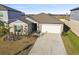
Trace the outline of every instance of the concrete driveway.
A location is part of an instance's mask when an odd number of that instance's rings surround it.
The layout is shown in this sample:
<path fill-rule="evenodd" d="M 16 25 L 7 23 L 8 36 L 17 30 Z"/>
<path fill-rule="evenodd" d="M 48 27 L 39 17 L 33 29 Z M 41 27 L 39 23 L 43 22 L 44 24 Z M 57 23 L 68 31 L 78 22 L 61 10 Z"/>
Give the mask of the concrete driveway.
<path fill-rule="evenodd" d="M 63 42 L 61 38 L 61 35 L 60 34 L 56 34 L 49 33 L 45 34 L 39 37 L 35 43 L 35 44 L 29 53 L 29 55 L 66 55 L 67 54 L 65 49 L 64 46 Z"/>

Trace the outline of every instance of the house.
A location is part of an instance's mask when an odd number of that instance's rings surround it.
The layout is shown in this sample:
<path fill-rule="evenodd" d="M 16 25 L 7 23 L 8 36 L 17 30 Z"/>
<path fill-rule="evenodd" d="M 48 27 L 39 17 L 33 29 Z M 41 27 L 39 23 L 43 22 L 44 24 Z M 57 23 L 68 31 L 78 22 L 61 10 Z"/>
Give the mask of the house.
<path fill-rule="evenodd" d="M 8 23 L 8 24 L 10 28 L 10 30 L 9 31 L 15 34 L 19 34 L 18 33 L 22 35 L 27 35 L 32 33 L 33 32 L 37 32 L 46 33 L 44 32 L 51 33 L 56 33 L 61 34 L 63 31 L 63 22 L 62 22 L 56 18 L 55 17 L 51 17 L 50 15 L 43 13 L 35 15 L 29 15 L 31 16 L 26 15 L 26 17 L 24 13 L 15 9 L 2 5 L 0 5 L 0 20 L 5 22 Z"/>
<path fill-rule="evenodd" d="M 18 34 L 18 30 L 19 32 L 19 34 L 22 35 L 28 35 L 32 33 L 33 32 L 32 29 L 32 22 L 29 21 L 24 18 L 24 15 L 22 18 L 17 20 L 11 21 L 9 21 L 9 25 L 11 28 L 10 27 L 10 32 L 12 32 L 16 34 Z"/>
<path fill-rule="evenodd" d="M 71 10 L 70 17 L 69 26 L 70 26 L 72 31 L 78 36 L 79 36 L 79 7 L 76 8 L 72 9 Z"/>
<path fill-rule="evenodd" d="M 10 28 L 10 30 L 9 31 L 13 33 L 17 34 L 19 30 L 19 33 L 23 35 L 26 34 L 26 35 L 31 33 L 31 31 L 27 30 L 31 28 L 31 24 L 30 26 L 31 22 L 29 22 L 29 21 L 25 19 L 25 14 L 22 12 L 12 8 L 8 7 L 4 5 L 1 5 L 0 3 L 0 20 L 6 23 L 8 23 L 8 24 Z"/>
<path fill-rule="evenodd" d="M 30 19 L 29 20 L 33 22 L 34 28 L 34 30 L 38 31 L 42 33 L 46 33 L 44 32 L 51 33 L 56 33 L 61 34 L 63 31 L 63 22 L 62 22 L 56 18 L 55 17 L 51 17 L 50 15 L 43 13 L 39 13 L 41 14 L 33 15 L 26 17 L 26 19 Z M 29 17 L 30 18 L 28 18 L 28 17 Z"/>

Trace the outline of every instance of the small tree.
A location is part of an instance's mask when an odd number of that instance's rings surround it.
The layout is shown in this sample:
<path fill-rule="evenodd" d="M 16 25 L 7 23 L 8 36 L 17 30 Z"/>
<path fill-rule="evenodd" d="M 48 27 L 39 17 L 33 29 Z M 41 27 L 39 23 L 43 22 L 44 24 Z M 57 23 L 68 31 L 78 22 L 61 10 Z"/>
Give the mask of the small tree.
<path fill-rule="evenodd" d="M 6 23 L 2 21 L 0 21 L 0 36 L 2 36 L 8 33 L 9 31 L 9 27 L 8 26 L 6 27 L 5 25 Z M 8 25 L 8 24 L 7 23 L 7 25 Z"/>

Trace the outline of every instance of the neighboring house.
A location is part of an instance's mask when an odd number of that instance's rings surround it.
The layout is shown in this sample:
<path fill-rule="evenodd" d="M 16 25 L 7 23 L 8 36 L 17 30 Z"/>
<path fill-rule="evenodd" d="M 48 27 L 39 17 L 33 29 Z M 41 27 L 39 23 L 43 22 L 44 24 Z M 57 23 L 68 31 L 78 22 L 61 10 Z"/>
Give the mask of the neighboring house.
<path fill-rule="evenodd" d="M 0 5 L 0 20 L 9 24 L 10 30 L 10 32 L 16 33 L 16 35 L 18 31 L 22 34 L 30 34 L 32 32 L 27 29 L 30 29 L 31 25 L 30 26 L 31 22 L 29 22 L 29 21 L 25 19 L 25 14 L 22 12 L 12 8 L 8 7 L 4 5 Z"/>
<path fill-rule="evenodd" d="M 70 26 L 72 31 L 77 35 L 79 36 L 79 7 L 76 8 L 72 9 L 71 10 L 70 17 L 69 26 Z"/>
<path fill-rule="evenodd" d="M 34 30 L 36 30 L 42 33 L 46 33 L 44 32 L 51 33 L 57 33 L 61 34 L 63 31 L 63 22 L 62 22 L 56 18 L 55 17 L 51 17 L 51 16 L 47 14 L 42 13 L 40 14 L 27 16 L 30 18 L 25 17 L 27 18 L 25 19 L 29 19 L 31 22 L 33 19 L 34 24 L 33 22 L 34 28 Z"/>

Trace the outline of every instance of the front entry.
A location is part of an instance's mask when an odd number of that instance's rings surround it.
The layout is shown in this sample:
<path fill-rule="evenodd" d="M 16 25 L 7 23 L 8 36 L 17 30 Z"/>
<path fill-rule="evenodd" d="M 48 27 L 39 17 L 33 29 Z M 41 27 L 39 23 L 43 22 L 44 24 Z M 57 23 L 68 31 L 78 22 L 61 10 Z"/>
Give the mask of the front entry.
<path fill-rule="evenodd" d="M 38 31 L 37 30 L 37 24 L 35 23 L 33 23 L 32 27 L 34 32 Z"/>

